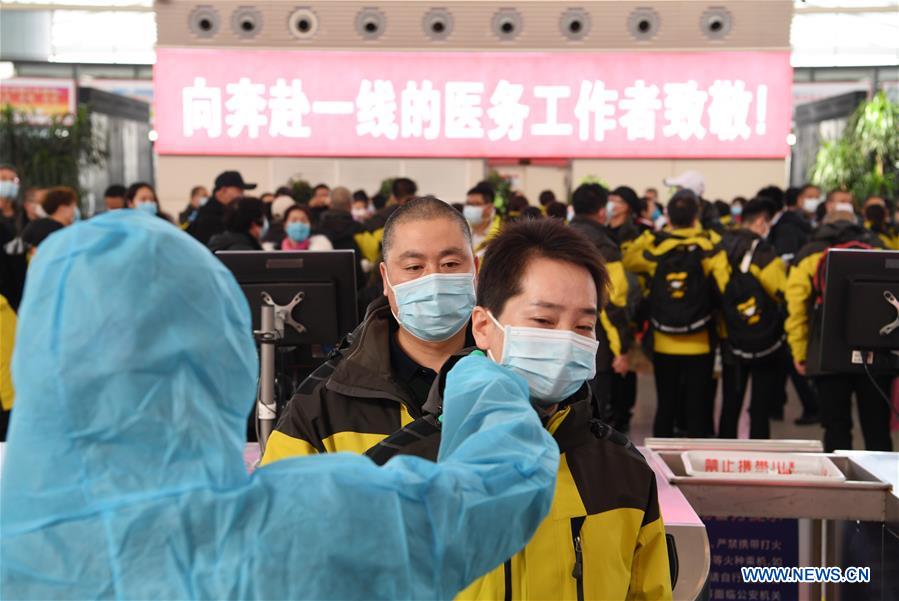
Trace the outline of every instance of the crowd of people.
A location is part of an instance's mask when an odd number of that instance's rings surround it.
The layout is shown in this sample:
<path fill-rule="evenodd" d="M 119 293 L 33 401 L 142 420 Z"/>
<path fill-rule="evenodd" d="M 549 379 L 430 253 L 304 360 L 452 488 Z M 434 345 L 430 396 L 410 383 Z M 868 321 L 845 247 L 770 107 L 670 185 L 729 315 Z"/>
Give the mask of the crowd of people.
<path fill-rule="evenodd" d="M 598 316 L 597 372 L 592 382 L 602 419 L 621 432 L 628 432 L 637 396 L 637 366 L 651 359 L 657 402 L 652 435 L 736 438 L 744 400 L 749 389 L 750 437 L 769 438 L 771 420 L 782 420 L 788 381 L 793 385 L 803 406 L 797 425 L 824 424 L 826 449 L 851 447 L 850 395 L 855 393 L 867 448 L 889 449 L 889 411 L 868 379 L 845 376 L 806 377 L 804 363 L 815 303 L 821 292 L 812 285 L 819 260 L 827 248 L 853 241 L 874 248 L 899 249 L 895 208 L 889 200 L 875 195 L 860 202 L 842 189 L 823 192 L 811 183 L 800 188 L 763 187 L 752 199 L 737 197 L 730 203 L 706 200 L 702 174 L 689 172 L 664 183 L 677 192 L 664 204 L 653 187 L 640 194 L 626 185 L 613 188 L 590 182 L 577 187 L 566 204 L 547 189 L 534 205 L 519 191 L 500 199 L 490 182 L 481 181 L 467 191 L 464 203 L 451 205 L 468 224 L 475 261 L 481 261 L 496 236 L 512 222 L 553 219 L 586 236 L 600 252 L 610 277 L 609 303 Z M 402 177 L 392 180 L 390 196 L 319 184 L 306 201 L 298 202 L 289 187 L 253 196 L 256 185 L 247 183 L 237 170 L 219 174 L 210 190 L 201 184 L 190 190 L 187 206 L 175 219 L 162 210 L 154 187 L 147 182 L 109 186 L 103 201 L 107 211 L 126 209 L 148 212 L 181 228 L 211 250 L 315 250 L 352 249 L 355 253 L 360 315 L 390 287 L 382 268 L 384 228 L 393 213 L 419 194 L 415 181 Z M 22 195 L 14 168 L 0 167 L 0 234 L 3 250 L 3 298 L 13 314 L 20 301 L 27 262 L 46 237 L 81 219 L 77 192 L 68 188 L 26 189 Z M 721 404 L 716 424 L 714 406 L 720 383 Z"/>
<path fill-rule="evenodd" d="M 301 203 L 286 188 L 256 197 L 238 171 L 218 175 L 211 192 L 197 185 L 177 222 L 160 210 L 155 190 L 147 182 L 109 188 L 105 213 L 80 226 L 80 240 L 67 228 L 80 219 L 77 193 L 62 187 L 28 194 L 23 204 L 7 168 L 2 183 L 3 285 L 0 307 L 4 334 L 22 303 L 22 343 L 33 360 L 18 360 L 14 370 L 24 398 L 11 456 L 46 440 L 46 431 L 28 427 L 54 416 L 80 415 L 77 429 L 60 417 L 51 420 L 52 447 L 73 462 L 71 449 L 94 444 L 84 452 L 99 473 L 103 490 L 80 505 L 59 509 L 70 481 L 82 471 L 46 452 L 38 462 L 9 470 L 4 487 L 18 493 L 37 487 L 48 506 L 33 506 L 11 496 L 18 536 L 60 541 L 55 532 L 104 503 L 108 537 L 145 523 L 148 513 L 133 500 L 177 494 L 204 507 L 210 500 L 190 491 L 247 487 L 220 462 L 237 451 L 235 434 L 254 397 L 256 363 L 247 310 L 232 279 L 207 250 L 353 250 L 363 321 L 295 391 L 263 449 L 258 487 L 292 492 L 299 473 L 318 495 L 332 494 L 329 511 L 349 529 L 363 493 L 378 491 L 388 505 L 403 497 L 402 511 L 381 517 L 400 546 L 440 560 L 451 579 L 417 577 L 398 590 L 391 583 L 332 579 L 332 557 L 320 559 L 321 572 L 300 574 L 301 590 L 271 574 L 239 569 L 241 596 L 279 596 L 288 591 L 399 596 L 462 593 L 463 598 L 671 598 L 675 549 L 664 533 L 653 471 L 626 436 L 636 400 L 639 356 L 649 356 L 657 390 L 653 435 L 734 438 L 748 388 L 751 438 L 769 438 L 771 419 L 782 419 L 788 379 L 804 404 L 799 424 L 823 423 L 825 449 L 852 448 L 851 396 L 855 394 L 866 448 L 891 451 L 889 407 L 878 394 L 890 387 L 889 377 L 806 374 L 806 358 L 822 291 L 817 276 L 823 255 L 834 246 L 897 249 L 893 207 L 884 197 L 857 200 L 841 190 L 763 188 L 749 200 L 708 202 L 701 173 L 689 172 L 663 183 L 676 191 L 665 204 L 656 190 L 584 183 L 565 204 L 547 190 L 533 206 L 520 192 L 501 199 L 489 181 L 478 182 L 456 206 L 420 193 L 411 178 L 395 178 L 388 198 L 321 184 Z M 152 440 L 171 463 L 157 481 L 113 477 L 112 464 L 145 461 L 139 446 Z M 101 369 L 71 361 L 94 337 L 122 346 L 114 361 L 125 377 L 108 385 Z M 11 586 L 50 594 L 66 578 L 43 579 L 23 555 L 6 572 Z M 228 433 L 220 452 L 195 454 L 183 436 L 198 418 L 212 438 Z M 294 511 L 259 524 L 269 542 L 281 540 L 273 530 L 283 523 L 314 537 L 317 523 Z M 344 452 L 328 469 L 293 472 L 283 459 Z M 410 541 L 416 531 L 463 528 L 482 539 Z M 7 365 L 14 342 L 4 337 L 1 399 L 7 416 L 15 393 Z M 193 571 L 205 589 L 221 597 L 220 582 L 205 582 L 202 560 L 171 569 Z M 522 525 L 499 536 L 495 515 L 505 505 Z M 74 412 L 67 404 L 87 394 L 110 410 Z M 142 566 L 148 553 L 123 543 L 118 561 Z M 205 311 L 172 311 L 172 298 L 190 294 Z M 149 284 L 155 260 L 185 268 Z M 388 468 L 383 475 L 365 471 L 348 454 L 362 455 Z M 161 590 L 177 595 L 185 579 L 181 573 L 160 578 Z M 361 575 L 380 568 L 372 553 L 353 559 Z M 166 321 L 191 339 L 148 335 Z M 133 337 L 109 330 L 127 313 Z M 139 596 L 150 590 L 145 580 L 120 585 Z M 172 517 L 179 524 L 196 521 L 203 512 Z M 716 424 L 714 407 L 719 381 L 723 400 Z M 12 287 L 19 269 L 29 292 Z M 142 400 L 126 408 L 120 403 L 123 393 Z M 138 343 L 145 362 L 128 363 Z M 274 516 L 280 516 L 279 496 L 271 493 Z M 66 546 L 61 555 L 88 560 Z M 44 378 L 42 365 L 63 379 Z M 311 550 L 288 545 L 299 558 Z M 34 526 L 35 511 L 49 522 Z M 435 499 L 448 510 L 432 513 Z M 194 268 L 215 276 L 197 279 Z M 518 410 L 530 402 L 530 418 Z"/>

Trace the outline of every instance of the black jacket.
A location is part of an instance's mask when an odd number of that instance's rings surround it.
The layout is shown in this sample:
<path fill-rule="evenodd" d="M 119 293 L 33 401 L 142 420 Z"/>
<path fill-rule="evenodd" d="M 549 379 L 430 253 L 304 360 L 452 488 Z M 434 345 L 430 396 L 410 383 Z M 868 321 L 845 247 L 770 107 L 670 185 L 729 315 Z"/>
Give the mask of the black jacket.
<path fill-rule="evenodd" d="M 209 240 L 208 247 L 212 252 L 223 251 L 256 251 L 263 249 L 257 240 L 247 233 L 226 231 L 215 235 Z"/>
<path fill-rule="evenodd" d="M 187 229 L 188 233 L 204 245 L 208 245 L 212 237 L 225 231 L 224 221 L 225 207 L 217 199 L 213 197 L 203 206 L 199 208 L 196 218 Z"/>
<path fill-rule="evenodd" d="M 330 241 L 335 250 L 354 250 L 356 262 L 356 283 L 358 289 L 366 284 L 365 275 L 361 264 L 362 254 L 355 240 L 355 235 L 364 231 L 364 227 L 354 220 L 350 212 L 334 209 L 323 212 L 314 233 L 326 236 Z"/>
<path fill-rule="evenodd" d="M 590 219 L 580 216 L 575 216 L 569 224 L 571 228 L 585 235 L 598 249 L 606 262 L 613 262 L 621 260 L 621 253 L 618 245 L 606 227 Z"/>
<path fill-rule="evenodd" d="M 768 240 L 774 247 L 779 256 L 795 257 L 803 247 L 807 244 L 812 233 L 812 225 L 795 211 L 785 211 L 771 228 Z"/>

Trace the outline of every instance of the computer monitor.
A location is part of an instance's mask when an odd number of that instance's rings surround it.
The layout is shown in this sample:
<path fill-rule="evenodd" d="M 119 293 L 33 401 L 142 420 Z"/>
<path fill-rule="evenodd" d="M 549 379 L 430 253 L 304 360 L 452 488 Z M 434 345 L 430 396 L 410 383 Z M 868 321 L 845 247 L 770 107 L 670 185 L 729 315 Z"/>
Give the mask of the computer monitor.
<path fill-rule="evenodd" d="M 899 373 L 899 356 L 893 351 L 899 351 L 899 327 L 890 327 L 899 317 L 899 309 L 890 299 L 899 299 L 899 251 L 844 249 L 833 249 L 826 254 L 824 293 L 820 314 L 813 317 L 810 327 L 809 345 L 806 366 L 808 375 L 851 373 L 864 373 L 864 360 L 872 373 Z"/>
<path fill-rule="evenodd" d="M 234 275 L 250 304 L 254 330 L 260 330 L 263 294 L 267 293 L 276 305 L 287 306 L 300 292 L 303 296 L 290 313 L 294 321 L 303 327 L 297 328 L 285 323 L 283 337 L 277 344 L 294 346 L 307 345 L 336 345 L 344 336 L 355 328 L 358 322 L 356 291 L 355 255 L 352 250 L 330 251 L 270 251 L 223 251 L 215 254 Z"/>

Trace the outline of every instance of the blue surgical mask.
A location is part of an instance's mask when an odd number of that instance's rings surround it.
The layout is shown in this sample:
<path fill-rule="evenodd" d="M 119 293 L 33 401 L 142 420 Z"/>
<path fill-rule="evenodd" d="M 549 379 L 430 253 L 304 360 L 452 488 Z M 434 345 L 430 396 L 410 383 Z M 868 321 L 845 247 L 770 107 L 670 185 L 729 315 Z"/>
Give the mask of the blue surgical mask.
<path fill-rule="evenodd" d="M 737 204 L 738 205 L 733 205 L 731 208 L 731 215 L 735 217 L 738 217 L 742 215 L 742 210 L 743 210 L 742 206 Z"/>
<path fill-rule="evenodd" d="M 463 209 L 463 215 L 470 226 L 475 227 L 482 225 L 484 221 L 484 206 L 465 205 Z"/>
<path fill-rule="evenodd" d="M 135 209 L 141 211 L 145 212 L 152 215 L 157 215 L 157 203 L 150 201 L 148 202 L 141 202 L 135 204 Z"/>
<path fill-rule="evenodd" d="M 269 231 L 270 227 L 270 223 L 266 217 L 264 217 L 262 227 L 261 225 L 260 239 L 264 239 L 267 235 Z"/>
<path fill-rule="evenodd" d="M 205 196 L 199 199 L 199 207 L 205 206 L 209 200 L 209 197 Z"/>
<path fill-rule="evenodd" d="M 490 316 L 496 326 L 503 330 L 504 336 L 502 355 L 498 360 L 490 354 L 491 359 L 522 376 L 528 383 L 532 401 L 539 406 L 550 406 L 565 400 L 575 394 L 585 382 L 593 378 L 596 372 L 596 354 L 599 344 L 597 340 L 566 330 L 558 330 L 524 327 L 502 326 L 491 313 Z"/>
<path fill-rule="evenodd" d="M 387 278 L 386 284 L 393 290 L 398 312 L 394 317 L 405 330 L 420 340 L 431 342 L 439 342 L 447 340 L 463 329 L 468 322 L 475 304 L 474 273 L 462 274 L 432 274 L 393 286 Z"/>
<path fill-rule="evenodd" d="M 17 198 L 19 191 L 19 183 L 14 181 L 0 181 L 0 198 Z"/>
<path fill-rule="evenodd" d="M 287 236 L 294 242 L 303 242 L 309 238 L 311 232 L 311 228 L 310 224 L 302 222 L 292 222 L 287 224 L 286 229 Z"/>
<path fill-rule="evenodd" d="M 657 221 L 658 219 L 662 217 L 662 212 L 660 208 L 656 207 L 652 214 L 652 218 L 651 216 L 653 222 Z"/>
<path fill-rule="evenodd" d="M 611 218 L 615 216 L 616 210 L 614 202 L 610 201 L 608 201 L 606 205 L 607 218 L 611 219 Z"/>

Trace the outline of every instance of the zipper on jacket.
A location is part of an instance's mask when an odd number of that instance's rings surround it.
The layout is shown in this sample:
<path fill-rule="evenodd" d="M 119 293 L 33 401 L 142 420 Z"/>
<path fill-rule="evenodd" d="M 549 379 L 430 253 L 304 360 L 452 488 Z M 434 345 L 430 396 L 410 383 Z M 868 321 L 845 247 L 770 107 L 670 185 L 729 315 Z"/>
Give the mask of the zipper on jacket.
<path fill-rule="evenodd" d="M 575 561 L 572 576 L 576 580 L 577 594 L 577 601 L 584 601 L 584 585 L 583 578 L 584 570 L 583 553 L 580 533 L 585 517 L 576 517 L 571 519 L 572 540 L 574 548 Z"/>
<path fill-rule="evenodd" d="M 504 563 L 504 582 L 505 586 L 504 599 L 506 601 L 512 601 L 512 571 L 511 558 Z"/>

